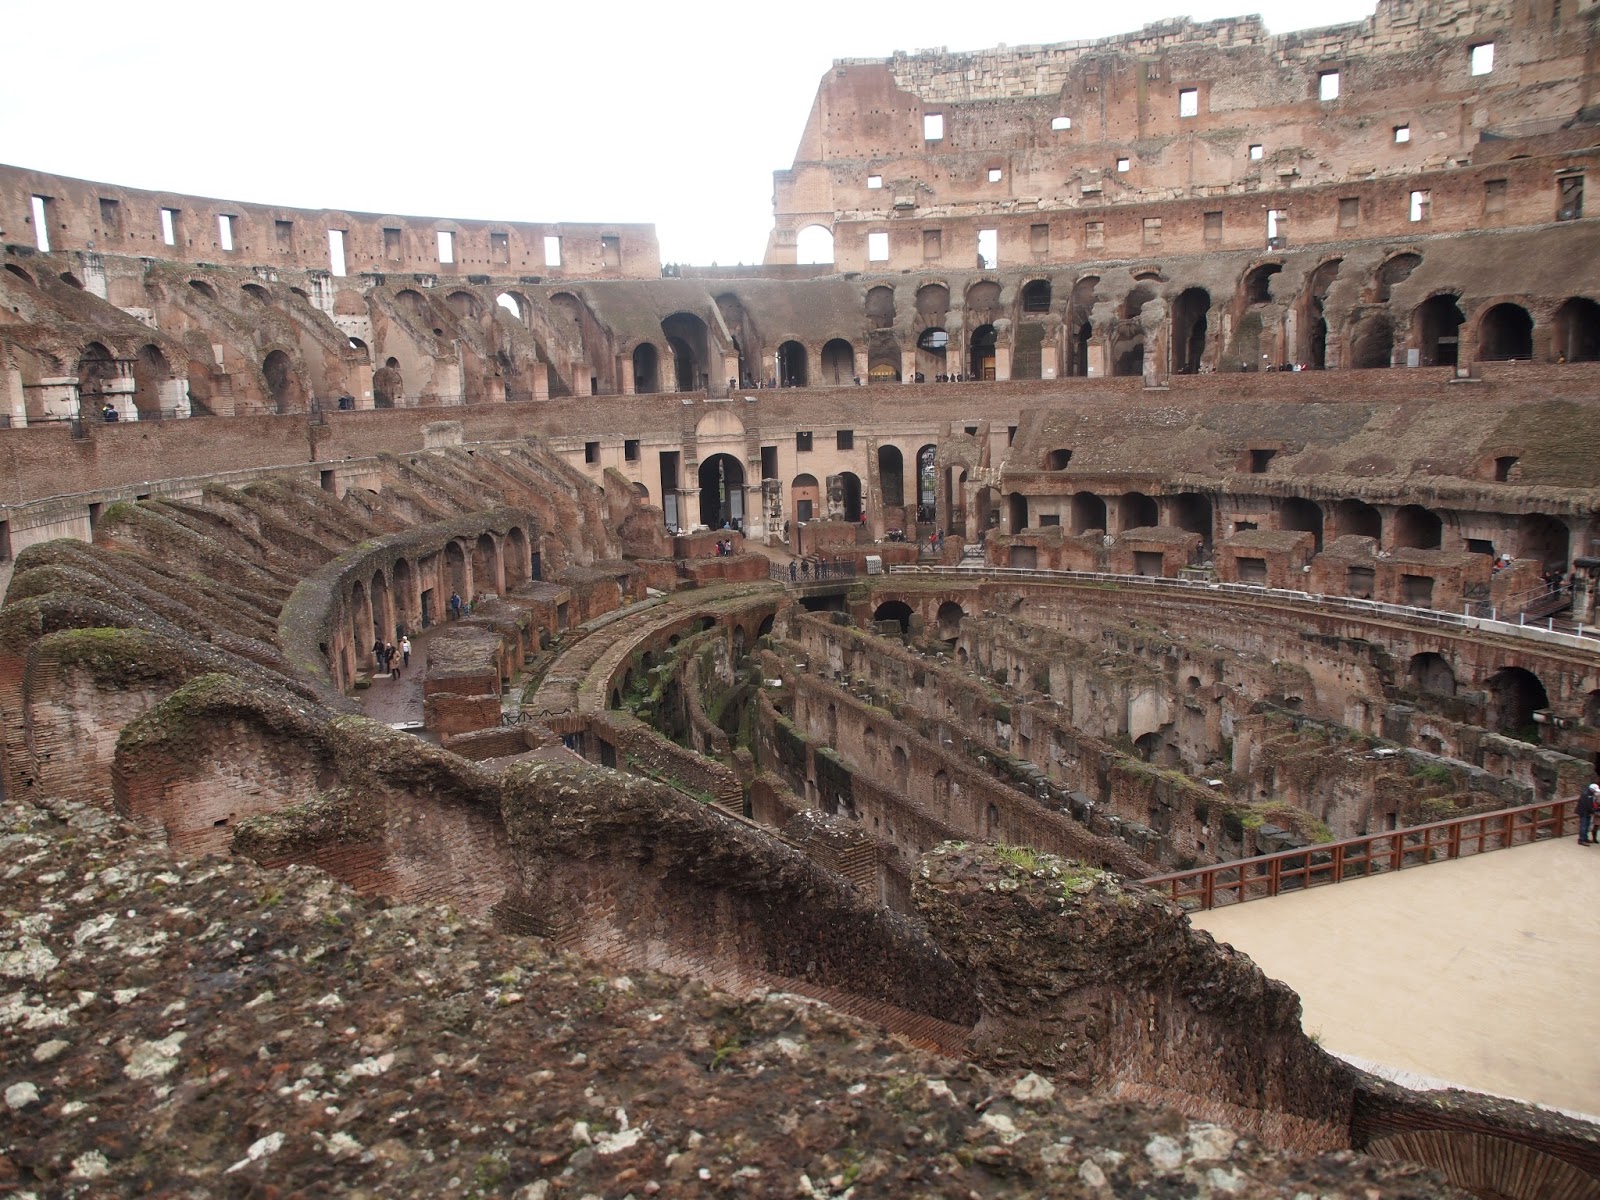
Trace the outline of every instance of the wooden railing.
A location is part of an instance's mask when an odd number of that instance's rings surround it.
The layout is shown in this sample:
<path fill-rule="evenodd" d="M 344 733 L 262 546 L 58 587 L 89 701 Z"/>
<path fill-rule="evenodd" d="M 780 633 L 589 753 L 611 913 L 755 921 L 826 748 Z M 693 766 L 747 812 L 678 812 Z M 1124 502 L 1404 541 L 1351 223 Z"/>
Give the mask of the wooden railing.
<path fill-rule="evenodd" d="M 1487 852 L 1550 837 L 1561 837 L 1576 829 L 1575 798 L 1474 815 L 1150 877 L 1141 881 L 1187 909 L 1205 909 L 1279 894 Z"/>

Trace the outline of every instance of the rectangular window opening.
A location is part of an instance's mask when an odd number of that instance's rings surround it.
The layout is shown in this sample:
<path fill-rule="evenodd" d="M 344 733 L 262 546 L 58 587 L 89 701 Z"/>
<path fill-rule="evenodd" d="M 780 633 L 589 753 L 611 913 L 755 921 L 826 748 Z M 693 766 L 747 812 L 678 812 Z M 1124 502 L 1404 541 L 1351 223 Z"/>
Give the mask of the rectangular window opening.
<path fill-rule="evenodd" d="M 558 267 L 562 266 L 561 247 L 561 237 L 552 235 L 548 235 L 543 238 L 545 263 L 547 267 Z"/>
<path fill-rule="evenodd" d="M 977 238 L 978 261 L 980 268 L 993 270 L 999 266 L 998 245 L 998 231 L 994 229 L 980 229 Z"/>
<path fill-rule="evenodd" d="M 1507 180 L 1501 179 L 1485 180 L 1484 203 L 1484 213 L 1496 213 L 1505 211 L 1507 196 Z"/>
<path fill-rule="evenodd" d="M 1051 126 L 1052 131 L 1063 131 L 1072 129 L 1072 121 L 1070 117 L 1066 116 L 1058 116 L 1052 119 Z"/>
<path fill-rule="evenodd" d="M 1336 71 L 1319 72 L 1319 101 L 1331 101 L 1340 97 L 1340 72 Z"/>
<path fill-rule="evenodd" d="M 639 439 L 625 439 L 624 448 L 624 457 L 626 462 L 639 462 L 641 456 Z"/>
<path fill-rule="evenodd" d="M 1556 217 L 1558 221 L 1577 220 L 1583 216 L 1584 176 L 1579 175 L 1558 176 L 1558 211 Z"/>
<path fill-rule="evenodd" d="M 883 185 L 883 181 L 881 175 L 868 175 L 866 185 L 868 189 L 881 189 Z"/>
<path fill-rule="evenodd" d="M 1495 49 L 1495 44 L 1491 42 L 1473 46 L 1470 51 L 1470 75 L 1479 76 L 1491 73 L 1494 67 Z"/>
<path fill-rule="evenodd" d="M 1353 228 L 1359 224 L 1359 197 L 1347 197 L 1339 199 L 1338 206 L 1338 227 L 1343 228 Z"/>
<path fill-rule="evenodd" d="M 99 205 L 100 216 L 104 234 L 109 237 L 121 238 L 122 234 L 121 205 L 118 200 L 110 198 L 99 198 Z"/>
<path fill-rule="evenodd" d="M 763 445 L 761 449 L 762 479 L 778 479 L 778 447 L 774 445 Z"/>
<path fill-rule="evenodd" d="M 384 257 L 387 261 L 401 262 L 403 257 L 402 244 L 402 231 L 397 228 L 386 228 L 382 230 Z"/>
<path fill-rule="evenodd" d="M 1126 157 L 1116 159 L 1116 171 L 1120 173 L 1129 171 L 1131 167 L 1131 159 Z"/>
<path fill-rule="evenodd" d="M 31 202 L 33 220 L 35 227 L 36 248 L 42 252 L 49 252 L 51 248 L 48 229 L 50 198 L 34 195 Z"/>
<path fill-rule="evenodd" d="M 1223 234 L 1223 213 L 1219 211 L 1203 213 L 1203 239 L 1208 242 L 1217 242 L 1222 240 Z"/>
<path fill-rule="evenodd" d="M 1003 177 L 1003 169 L 999 168 L 989 168 L 987 172 L 987 179 L 989 183 L 997 183 L 1002 181 Z"/>
<path fill-rule="evenodd" d="M 1393 126 L 1393 139 L 1396 144 L 1402 144 L 1409 143 L 1411 139 L 1411 130 L 1408 124 Z"/>
<path fill-rule="evenodd" d="M 1266 560 L 1262 558 L 1240 556 L 1236 560 L 1238 578 L 1241 583 L 1266 583 L 1268 576 Z"/>
<path fill-rule="evenodd" d="M 889 236 L 887 232 L 869 232 L 867 240 L 867 256 L 869 262 L 886 262 L 889 258 Z"/>
<path fill-rule="evenodd" d="M 163 244 L 174 247 L 177 243 L 177 223 L 178 211 L 170 208 L 160 208 L 161 233 Z"/>
<path fill-rule="evenodd" d="M 1179 117 L 1194 117 L 1198 115 L 1199 109 L 1199 94 L 1198 89 L 1179 89 Z"/>
<path fill-rule="evenodd" d="M 345 276 L 346 272 L 345 249 L 345 231 L 331 228 L 328 232 L 328 239 L 330 268 L 332 275 L 340 277 Z"/>
<path fill-rule="evenodd" d="M 938 229 L 923 230 L 923 254 L 925 261 L 932 261 L 940 259 L 942 255 L 942 231 Z"/>
<path fill-rule="evenodd" d="M 454 260 L 454 235 L 452 231 L 440 230 L 435 232 L 437 237 L 437 256 L 440 264 L 452 264 Z"/>
<path fill-rule="evenodd" d="M 1050 228 L 1048 223 L 1030 224 L 1029 236 L 1031 252 L 1036 255 L 1043 256 L 1048 254 L 1050 241 L 1049 234 Z"/>
<path fill-rule="evenodd" d="M 586 441 L 584 445 L 584 460 L 586 464 L 591 465 L 597 464 L 600 459 L 600 441 Z"/>
<path fill-rule="evenodd" d="M 836 450 L 845 451 L 853 450 L 853 430 L 847 429 L 836 430 Z"/>
<path fill-rule="evenodd" d="M 601 236 L 601 257 L 603 265 L 609 267 L 621 267 L 621 253 L 620 236 Z"/>
<path fill-rule="evenodd" d="M 1143 218 L 1143 239 L 1145 245 L 1158 245 L 1161 241 L 1161 218 Z"/>
<path fill-rule="evenodd" d="M 509 235 L 504 232 L 491 232 L 489 238 L 491 263 L 509 264 Z"/>
<path fill-rule="evenodd" d="M 293 243 L 293 220 L 275 220 L 274 225 L 274 236 L 277 249 L 284 252 L 292 253 L 294 248 Z"/>
<path fill-rule="evenodd" d="M 924 137 L 925 141 L 938 141 L 944 138 L 944 118 L 942 113 L 930 113 L 923 116 Z"/>
<path fill-rule="evenodd" d="M 1266 473 L 1271 462 L 1277 453 L 1277 449 L 1251 449 L 1250 454 L 1250 473 L 1255 474 Z"/>
<path fill-rule="evenodd" d="M 1085 224 L 1085 248 L 1104 248 L 1104 223 L 1100 221 L 1092 221 Z"/>
<path fill-rule="evenodd" d="M 1249 159 L 1252 161 L 1259 161 L 1263 159 L 1264 155 L 1264 146 L 1261 144 L 1251 144 L 1249 147 Z"/>
<path fill-rule="evenodd" d="M 1286 243 L 1288 210 L 1273 209 L 1268 211 L 1267 228 L 1268 248 L 1282 248 Z"/>
<path fill-rule="evenodd" d="M 796 452 L 810 452 L 813 447 L 813 433 L 810 431 L 801 431 L 796 433 Z"/>
<path fill-rule="evenodd" d="M 1414 222 L 1426 221 L 1431 213 L 1431 192 L 1427 190 L 1414 190 L 1410 192 L 1409 211 L 1409 221 Z"/>
<path fill-rule="evenodd" d="M 218 225 L 219 247 L 223 252 L 231 252 L 235 250 L 234 237 L 234 224 L 237 218 L 230 215 L 218 215 Z"/>

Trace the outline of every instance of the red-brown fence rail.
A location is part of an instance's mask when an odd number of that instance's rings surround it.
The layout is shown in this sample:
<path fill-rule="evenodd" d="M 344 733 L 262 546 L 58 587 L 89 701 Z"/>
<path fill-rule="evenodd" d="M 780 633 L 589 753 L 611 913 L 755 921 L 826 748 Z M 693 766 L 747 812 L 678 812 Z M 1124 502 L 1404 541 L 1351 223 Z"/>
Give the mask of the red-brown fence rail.
<path fill-rule="evenodd" d="M 1150 877 L 1142 882 L 1188 909 L 1205 909 L 1393 871 L 1468 856 L 1566 834 L 1577 827 L 1575 800 L 1569 799 L 1463 817 Z"/>

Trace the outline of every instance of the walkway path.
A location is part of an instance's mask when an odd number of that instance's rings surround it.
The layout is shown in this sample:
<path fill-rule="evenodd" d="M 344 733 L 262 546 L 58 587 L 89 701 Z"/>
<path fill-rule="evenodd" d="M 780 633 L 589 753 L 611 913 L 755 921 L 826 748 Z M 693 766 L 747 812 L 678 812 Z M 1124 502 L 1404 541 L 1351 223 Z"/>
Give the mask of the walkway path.
<path fill-rule="evenodd" d="M 393 681 L 386 675 L 375 675 L 369 688 L 357 694 L 366 715 L 374 720 L 393 725 L 414 723 L 420 726 L 423 720 L 424 706 L 423 686 L 428 660 L 428 641 L 439 626 L 434 628 L 412 637 L 412 651 L 410 667 L 403 669 L 399 681 Z"/>
<path fill-rule="evenodd" d="M 1195 914 L 1192 923 L 1247 953 L 1268 973 L 1298 990 L 1304 1001 L 1304 1027 L 1332 1052 L 1413 1086 L 1455 1085 L 1600 1117 L 1600 858 L 1600 846 L 1580 847 L 1573 836 Z"/>

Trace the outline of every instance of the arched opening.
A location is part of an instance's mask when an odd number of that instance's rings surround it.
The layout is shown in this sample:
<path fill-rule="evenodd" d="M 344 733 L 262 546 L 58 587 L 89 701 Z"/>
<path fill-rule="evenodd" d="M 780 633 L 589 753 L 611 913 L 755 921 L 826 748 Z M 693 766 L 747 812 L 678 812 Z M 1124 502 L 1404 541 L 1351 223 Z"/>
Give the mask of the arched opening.
<path fill-rule="evenodd" d="M 246 283 L 241 286 L 241 290 L 245 296 L 265 305 L 269 305 L 273 302 L 270 293 L 264 286 L 254 283 Z"/>
<path fill-rule="evenodd" d="M 1036 279 L 1025 284 L 1022 290 L 1022 312 L 1027 313 L 1049 313 L 1052 299 L 1052 285 L 1048 279 Z"/>
<path fill-rule="evenodd" d="M 408 288 L 398 292 L 395 297 L 395 307 L 425 329 L 431 326 L 432 321 L 427 302 L 420 293 Z"/>
<path fill-rule="evenodd" d="M 1193 287 L 1184 290 L 1173 303 L 1171 322 L 1171 372 L 1177 374 L 1195 374 L 1199 372 L 1206 344 L 1208 314 L 1211 303 L 1209 292 L 1203 288 Z"/>
<path fill-rule="evenodd" d="M 1212 544 L 1213 514 L 1211 501 L 1206 496 L 1196 493 L 1181 493 L 1168 498 L 1168 509 L 1171 516 L 1171 524 L 1182 530 L 1199 535 L 1207 548 Z"/>
<path fill-rule="evenodd" d="M 211 367 L 197 358 L 190 358 L 186 374 L 187 378 L 186 386 L 191 416 L 207 416 L 214 415 L 212 389 Z"/>
<path fill-rule="evenodd" d="M 1090 492 L 1078 492 L 1071 497 L 1071 529 L 1074 534 L 1081 534 L 1092 530 L 1103 531 L 1107 528 L 1107 506 L 1102 498 Z"/>
<path fill-rule="evenodd" d="M 1043 465 L 1045 469 L 1052 471 L 1058 471 L 1067 469 L 1071 461 L 1073 452 L 1070 448 L 1054 448 L 1046 452 Z"/>
<path fill-rule="evenodd" d="M 898 338 L 891 330 L 872 330 L 868 336 L 868 381 L 873 384 L 897 382 L 901 379 L 902 354 Z"/>
<path fill-rule="evenodd" d="M 1407 670 L 1407 686 L 1413 691 L 1427 695 L 1452 698 L 1456 692 L 1456 677 L 1453 667 L 1442 655 L 1432 652 L 1424 652 L 1412 656 Z"/>
<path fill-rule="evenodd" d="M 678 312 L 662 320 L 661 327 L 676 358 L 676 389 L 681 392 L 705 390 L 710 386 L 707 366 L 709 359 L 708 331 L 703 319 L 691 313 Z"/>
<path fill-rule="evenodd" d="M 358 657 L 363 660 L 374 653 L 372 648 L 376 638 L 371 605 L 368 603 L 366 587 L 361 583 L 357 582 L 352 585 L 350 609 L 351 635 Z M 377 666 L 374 655 L 374 666 Z"/>
<path fill-rule="evenodd" d="M 840 490 L 840 502 L 843 519 L 848 522 L 859 522 L 863 514 L 863 491 L 860 478 L 855 473 L 847 471 L 839 474 L 838 479 Z"/>
<path fill-rule="evenodd" d="M 162 414 L 162 387 L 171 377 L 171 368 L 162 351 L 155 344 L 146 344 L 140 348 L 132 364 L 132 371 L 135 382 L 134 404 L 142 419 L 158 419 Z"/>
<path fill-rule="evenodd" d="M 790 496 L 793 509 L 793 519 L 797 524 L 811 521 L 821 515 L 821 495 L 817 479 L 811 473 L 802 473 L 793 478 L 790 485 Z M 804 546 L 791 543 L 796 553 L 803 552 Z"/>
<path fill-rule="evenodd" d="M 1074 285 L 1065 320 L 1069 338 L 1067 372 L 1069 376 L 1083 377 L 1088 374 L 1088 351 L 1093 332 L 1091 322 L 1092 311 L 1096 302 L 1096 290 L 1099 280 L 1097 276 L 1086 276 Z"/>
<path fill-rule="evenodd" d="M 1350 369 L 1389 368 L 1393 363 L 1394 325 L 1392 315 L 1385 309 L 1374 309 L 1357 316 L 1351 323 L 1346 339 L 1345 364 Z"/>
<path fill-rule="evenodd" d="M 828 228 L 820 225 L 810 225 L 802 228 L 796 236 L 796 262 L 800 264 L 831 264 L 835 261 L 833 232 Z"/>
<path fill-rule="evenodd" d="M 274 411 L 278 413 L 302 411 L 305 407 L 303 391 L 288 354 L 281 350 L 274 350 L 266 356 L 262 368 L 267 386 L 269 401 Z"/>
<path fill-rule="evenodd" d="M 970 340 L 968 377 L 972 379 L 993 381 L 996 376 L 996 357 L 997 335 L 995 328 L 992 324 L 984 324 L 977 327 L 972 333 Z"/>
<path fill-rule="evenodd" d="M 1375 302 L 1386 303 L 1390 300 L 1393 287 L 1406 280 L 1423 261 L 1419 254 L 1407 252 L 1395 255 L 1382 264 L 1375 274 L 1372 292 Z"/>
<path fill-rule="evenodd" d="M 1477 358 L 1481 361 L 1529 360 L 1532 356 L 1533 319 L 1526 309 L 1517 304 L 1502 303 L 1493 306 L 1485 312 L 1479 323 L 1477 345 Z"/>
<path fill-rule="evenodd" d="M 493 536 L 484 532 L 476 540 L 473 557 L 473 589 L 475 594 L 487 592 L 498 594 L 501 590 L 499 548 Z"/>
<path fill-rule="evenodd" d="M 1517 534 L 1517 557 L 1539 561 L 1546 571 L 1566 573 L 1569 565 L 1570 533 L 1567 525 L 1557 518 L 1544 514 L 1525 514 L 1519 520 Z"/>
<path fill-rule="evenodd" d="M 905 503 L 903 457 L 899 447 L 892 444 L 883 444 L 878 447 L 877 461 L 880 490 L 885 507 L 903 507 Z"/>
<path fill-rule="evenodd" d="M 886 329 L 893 326 L 896 315 L 896 306 L 893 288 L 881 285 L 870 288 L 865 297 L 865 311 L 870 329 Z"/>
<path fill-rule="evenodd" d="M 1296 496 L 1283 500 L 1280 510 L 1280 528 L 1289 531 L 1311 532 L 1314 537 L 1314 551 L 1320 553 L 1323 547 L 1324 519 L 1321 507 L 1313 501 Z"/>
<path fill-rule="evenodd" d="M 1272 303 L 1271 278 L 1283 270 L 1281 263 L 1263 263 L 1249 269 L 1243 277 L 1241 283 L 1241 297 L 1247 306 L 1266 305 Z"/>
<path fill-rule="evenodd" d="M 347 339 L 351 349 L 357 351 L 361 356 L 363 360 L 370 360 L 370 349 L 365 341 L 359 338 L 351 337 Z"/>
<path fill-rule="evenodd" d="M 502 566 L 507 592 L 528 581 L 531 568 L 526 535 L 520 527 L 511 527 L 505 536 L 504 555 Z"/>
<path fill-rule="evenodd" d="M 13 263 L 6 263 L 4 269 L 8 272 L 30 284 L 36 286 L 34 278 L 29 273 L 19 266 Z"/>
<path fill-rule="evenodd" d="M 1455 366 L 1459 356 L 1459 328 L 1464 319 L 1458 305 L 1458 298 L 1451 293 L 1431 297 L 1417 308 L 1413 316 L 1412 331 L 1413 342 L 1419 352 L 1420 363 L 1424 366 Z"/>
<path fill-rule="evenodd" d="M 83 350 L 78 366 L 80 401 L 80 412 L 87 412 L 98 417 L 104 394 L 108 392 L 112 381 L 119 376 L 118 366 L 108 349 L 101 343 L 91 342 Z"/>
<path fill-rule="evenodd" d="M 445 544 L 443 551 L 445 581 L 452 593 L 460 595 L 464 601 L 469 600 L 471 595 L 469 587 L 465 552 L 459 542 L 453 540 Z"/>
<path fill-rule="evenodd" d="M 833 338 L 823 345 L 820 358 L 821 385 L 838 386 L 852 384 L 855 380 L 855 353 L 850 343 L 843 338 Z"/>
<path fill-rule="evenodd" d="M 941 640 L 953 643 L 959 636 L 961 623 L 966 614 L 962 606 L 955 601 L 945 601 L 939 607 L 936 614 L 936 622 Z"/>
<path fill-rule="evenodd" d="M 878 606 L 873 615 L 874 623 L 892 621 L 899 623 L 902 636 L 908 635 L 912 610 L 909 605 L 902 601 L 886 601 Z"/>
<path fill-rule="evenodd" d="M 1028 502 L 1025 496 L 1017 492 L 1007 494 L 1007 502 L 1008 532 L 1014 535 L 1022 532 L 1028 526 Z"/>
<path fill-rule="evenodd" d="M 1381 542 L 1382 532 L 1382 516 L 1374 506 L 1356 499 L 1346 499 L 1337 502 L 1334 511 L 1335 536 L 1365 536 Z"/>
<path fill-rule="evenodd" d="M 700 523 L 707 528 L 716 529 L 724 528 L 741 529 L 744 515 L 744 469 L 742 463 L 731 454 L 722 453 L 711 456 L 701 463 L 698 472 L 698 482 L 700 493 Z"/>
<path fill-rule="evenodd" d="M 806 354 L 805 347 L 797 341 L 790 340 L 784 342 L 779 346 L 777 354 L 778 366 L 778 382 L 780 387 L 805 387 L 808 383 Z"/>
<path fill-rule="evenodd" d="M 1489 727 L 1527 741 L 1539 741 L 1533 714 L 1548 707 L 1549 701 L 1545 687 L 1536 675 L 1520 667 L 1505 667 L 1488 678 L 1485 685 L 1489 695 L 1487 723 Z"/>
<path fill-rule="evenodd" d="M 207 282 L 200 280 L 192 280 L 188 282 L 191 289 L 210 300 L 215 300 L 217 296 L 215 289 Z"/>
<path fill-rule="evenodd" d="M 1128 492 L 1118 498 L 1119 526 L 1122 531 L 1156 527 L 1159 523 L 1158 506 L 1155 499 L 1145 494 L 1137 492 Z"/>
<path fill-rule="evenodd" d="M 937 500 L 937 486 L 938 476 L 936 458 L 936 445 L 929 444 L 921 447 L 917 454 L 917 487 L 918 521 L 930 522 L 934 520 Z"/>
<path fill-rule="evenodd" d="M 1567 300 L 1554 314 L 1552 350 L 1559 362 L 1600 361 L 1600 305 L 1591 299 L 1578 297 Z"/>
<path fill-rule="evenodd" d="M 527 314 L 521 298 L 509 293 L 502 292 L 496 295 L 496 305 L 507 312 L 520 323 L 526 324 Z"/>
<path fill-rule="evenodd" d="M 658 351 L 652 343 L 642 342 L 634 349 L 632 357 L 634 380 L 634 389 L 637 394 L 652 394 L 661 390 L 658 371 Z"/>
<path fill-rule="evenodd" d="M 1399 548 L 1426 549 L 1439 549 L 1442 544 L 1443 518 L 1421 506 L 1412 504 L 1401 507 L 1394 516 L 1394 545 Z"/>

